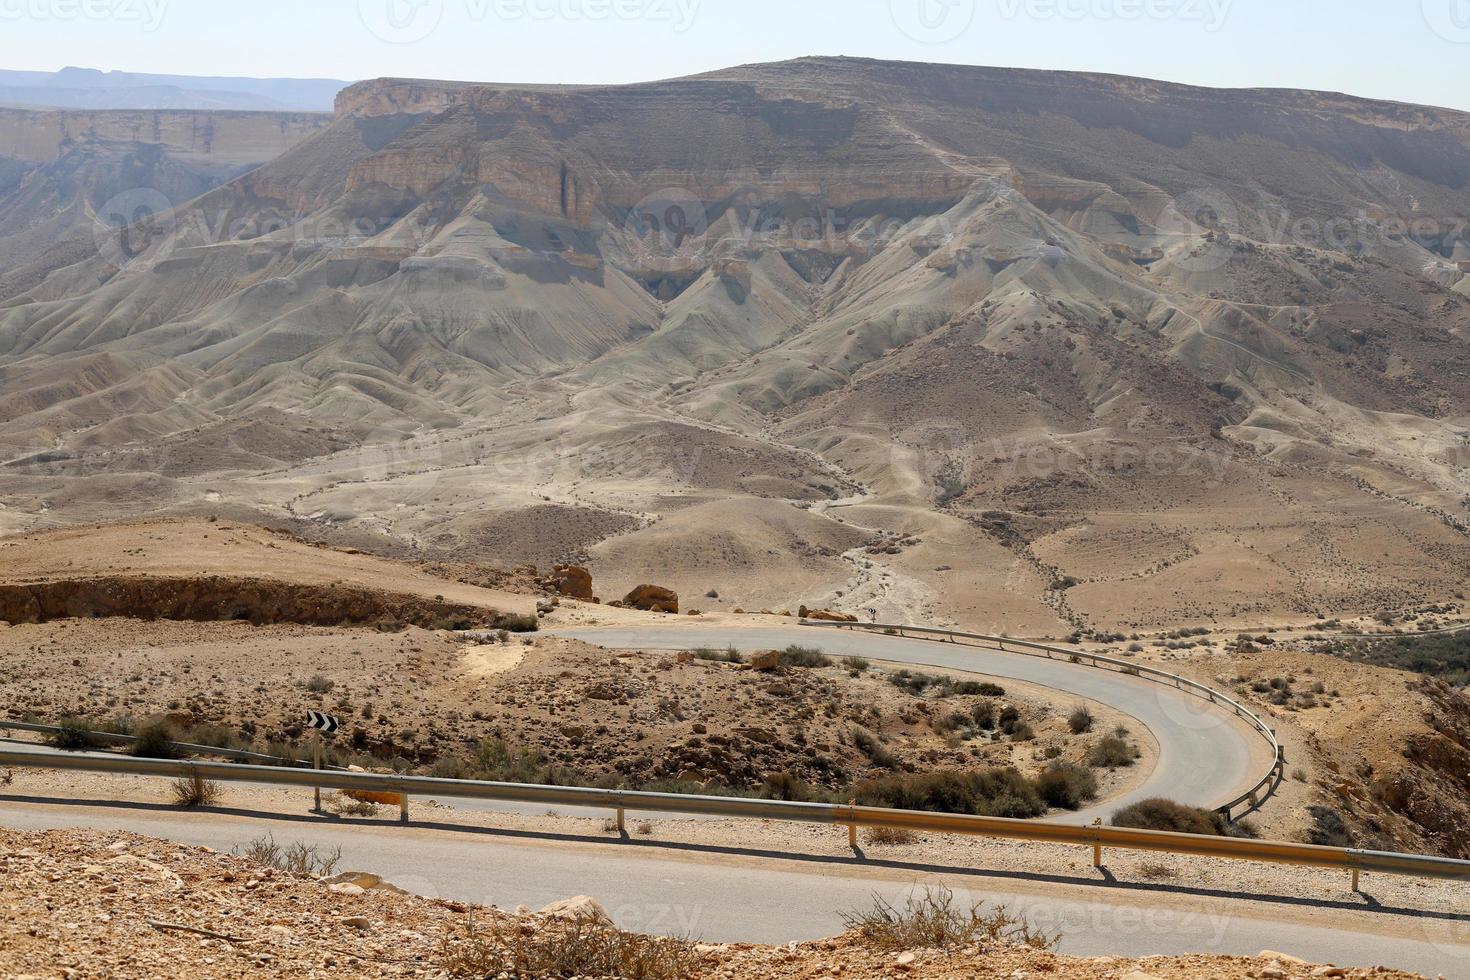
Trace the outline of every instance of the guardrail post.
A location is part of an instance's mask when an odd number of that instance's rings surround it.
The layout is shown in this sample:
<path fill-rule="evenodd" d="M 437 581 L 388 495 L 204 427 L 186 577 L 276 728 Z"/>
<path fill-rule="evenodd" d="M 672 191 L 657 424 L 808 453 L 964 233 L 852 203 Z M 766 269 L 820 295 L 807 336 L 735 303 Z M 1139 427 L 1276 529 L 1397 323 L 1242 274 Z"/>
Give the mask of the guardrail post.
<path fill-rule="evenodd" d="M 1093 849 L 1093 864 L 1094 868 L 1100 869 L 1103 867 L 1102 860 L 1102 848 L 1101 844 L 1094 844 Z"/>
<path fill-rule="evenodd" d="M 621 834 L 625 833 L 625 809 L 619 806 L 616 810 L 616 825 L 617 831 Z"/>
<path fill-rule="evenodd" d="M 1354 868 L 1352 871 L 1352 893 L 1360 893 L 1359 869 Z"/>
<path fill-rule="evenodd" d="M 400 813 L 399 817 L 400 823 L 407 824 L 409 819 L 408 793 L 403 793 L 400 797 Z"/>

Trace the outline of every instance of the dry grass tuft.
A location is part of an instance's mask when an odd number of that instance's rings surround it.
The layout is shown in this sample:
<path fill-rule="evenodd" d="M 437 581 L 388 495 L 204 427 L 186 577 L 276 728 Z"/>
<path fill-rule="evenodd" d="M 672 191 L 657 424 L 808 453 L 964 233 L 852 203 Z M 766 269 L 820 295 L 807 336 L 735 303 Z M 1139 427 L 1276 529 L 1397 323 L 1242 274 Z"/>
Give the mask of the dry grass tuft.
<path fill-rule="evenodd" d="M 891 827 L 873 827 L 866 830 L 865 838 L 868 843 L 876 845 L 905 845 L 914 844 L 919 841 L 918 835 L 908 829 Z"/>
<path fill-rule="evenodd" d="M 243 850 L 237 848 L 232 851 L 235 855 L 251 861 L 280 871 L 307 876 L 330 876 L 341 861 L 341 847 L 326 851 L 315 846 L 297 842 L 282 848 L 269 834 L 251 841 Z"/>
<path fill-rule="evenodd" d="M 206 779 L 195 771 L 189 775 L 177 777 L 172 786 L 173 799 L 177 806 L 193 808 L 215 805 L 219 801 L 221 793 L 219 786 L 214 782 Z"/>
<path fill-rule="evenodd" d="M 897 951 L 926 948 L 942 949 L 989 943 L 1002 943 L 1048 950 L 1056 946 L 1061 936 L 1049 936 L 1032 928 L 1022 916 L 1012 915 L 1002 906 L 986 913 L 983 903 L 974 903 L 967 909 L 956 904 L 953 891 L 940 885 L 909 896 L 902 910 L 875 895 L 872 908 L 842 914 L 847 928 L 854 931 L 863 942 L 880 949 Z"/>
<path fill-rule="evenodd" d="M 689 940 L 655 937 L 626 933 L 604 924 L 553 920 L 528 928 L 517 922 L 496 922 L 459 940 L 447 940 L 437 964 L 453 977 L 617 977 L 626 980 L 683 980 L 697 973 L 702 957 Z"/>

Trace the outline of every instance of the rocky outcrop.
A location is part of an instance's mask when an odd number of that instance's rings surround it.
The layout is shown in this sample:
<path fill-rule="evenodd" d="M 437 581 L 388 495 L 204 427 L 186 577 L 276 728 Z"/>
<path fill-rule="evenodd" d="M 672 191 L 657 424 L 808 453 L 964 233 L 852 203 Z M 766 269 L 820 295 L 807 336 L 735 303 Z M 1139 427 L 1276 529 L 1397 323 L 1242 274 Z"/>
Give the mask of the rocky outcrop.
<path fill-rule="evenodd" d="M 434 628 L 516 627 L 523 624 L 506 619 L 497 610 L 354 586 L 301 584 L 251 578 L 210 576 L 206 577 L 106 577 L 27 584 L 0 584 L 0 620 L 16 623 L 39 623 L 57 619 L 113 617 L 201 621 L 247 621 L 258 624 L 291 623 L 322 626 L 383 623 Z"/>
<path fill-rule="evenodd" d="M 679 595 L 669 589 L 653 585 L 640 585 L 625 596 L 621 603 L 623 607 L 643 610 L 678 614 L 679 610 Z"/>
<path fill-rule="evenodd" d="M 856 616 L 826 609 L 811 609 L 803 605 L 799 609 L 799 618 L 820 621 L 857 623 L 858 619 Z"/>
<path fill-rule="evenodd" d="M 562 595 L 591 602 L 594 598 L 592 577 L 590 571 L 582 566 L 560 564 L 555 566 L 552 574 L 541 581 L 542 585 Z"/>

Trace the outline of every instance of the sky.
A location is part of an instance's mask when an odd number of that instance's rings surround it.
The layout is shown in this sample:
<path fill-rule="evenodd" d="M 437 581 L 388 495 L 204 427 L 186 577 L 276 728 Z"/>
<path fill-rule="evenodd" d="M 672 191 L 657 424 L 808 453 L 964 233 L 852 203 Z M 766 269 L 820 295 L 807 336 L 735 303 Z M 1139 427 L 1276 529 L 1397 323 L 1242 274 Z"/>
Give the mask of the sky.
<path fill-rule="evenodd" d="M 817 54 L 1118 73 L 1220 87 L 1264 86 L 1321 89 L 1387 99 L 1470 109 L 1470 0 L 248 0 L 0 0 L 0 68 L 52 70 L 67 66 L 183 74 L 361 78 L 392 76 L 515 82 L 612 83 L 658 79 L 738 64 Z"/>

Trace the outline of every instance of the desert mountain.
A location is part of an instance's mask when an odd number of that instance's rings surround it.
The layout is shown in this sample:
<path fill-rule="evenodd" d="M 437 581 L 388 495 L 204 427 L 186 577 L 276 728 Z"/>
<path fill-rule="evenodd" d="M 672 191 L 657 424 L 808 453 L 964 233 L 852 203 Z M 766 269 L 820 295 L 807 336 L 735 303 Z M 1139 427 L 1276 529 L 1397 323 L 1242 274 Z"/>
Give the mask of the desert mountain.
<path fill-rule="evenodd" d="M 331 111 L 336 94 L 350 83 L 338 80 L 164 75 L 68 67 L 55 72 L 0 70 L 0 102 L 39 107 L 86 109 L 306 111 Z"/>
<path fill-rule="evenodd" d="M 501 86 L 380 79 L 344 90 L 332 121 L 275 157 L 176 208 L 140 209 L 112 236 L 57 217 L 44 250 L 23 237 L 38 220 L 35 170 L 0 197 L 0 252 L 25 258 L 0 284 L 0 526 L 27 529 L 128 514 L 207 511 L 315 527 L 320 534 L 390 551 L 540 561 L 578 556 L 617 594 L 643 581 L 663 581 L 714 606 L 813 605 L 1043 634 L 1209 621 L 1246 625 L 1452 600 L 1470 574 L 1470 114 L 1309 92 L 1209 90 L 1120 77 L 815 58 L 626 87 Z"/>

